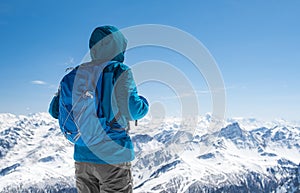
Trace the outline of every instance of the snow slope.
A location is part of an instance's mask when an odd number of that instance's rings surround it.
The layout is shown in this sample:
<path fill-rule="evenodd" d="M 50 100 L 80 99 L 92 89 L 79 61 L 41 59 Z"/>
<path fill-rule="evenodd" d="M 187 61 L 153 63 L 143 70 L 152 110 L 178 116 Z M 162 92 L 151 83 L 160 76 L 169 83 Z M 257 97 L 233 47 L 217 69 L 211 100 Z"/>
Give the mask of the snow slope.
<path fill-rule="evenodd" d="M 19 117 L 7 114 L 0 115 L 0 126 L 1 124 L 0 133 L 0 190 L 2 190 L 6 187 L 16 188 L 16 190 L 27 189 L 42 189 L 46 186 L 53 186 L 58 183 L 66 183 L 67 181 L 66 187 L 74 187 L 74 171 L 72 157 L 73 150 L 72 145 L 67 142 L 62 136 L 55 120 L 45 113 L 39 113 L 27 117 L 25 116 L 19 116 Z M 9 192 L 13 190 L 5 190 Z"/>

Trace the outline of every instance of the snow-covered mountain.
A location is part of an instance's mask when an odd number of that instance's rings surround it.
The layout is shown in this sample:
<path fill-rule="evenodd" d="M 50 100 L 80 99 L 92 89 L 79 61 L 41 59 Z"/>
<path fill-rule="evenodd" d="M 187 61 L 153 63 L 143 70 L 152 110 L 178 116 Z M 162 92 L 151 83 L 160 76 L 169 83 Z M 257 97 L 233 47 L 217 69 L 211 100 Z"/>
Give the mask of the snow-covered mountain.
<path fill-rule="evenodd" d="M 58 126 L 56 120 L 52 119 L 47 113 L 41 113 L 28 116 L 17 116 L 10 114 L 0 114 L 0 192 L 43 192 L 44 189 L 61 190 L 61 193 L 65 189 L 75 190 L 74 185 L 73 166 L 72 155 L 73 150 L 72 145 L 67 142 L 61 134 Z"/>
<path fill-rule="evenodd" d="M 211 122 L 211 116 L 208 114 L 199 118 L 196 127 L 191 129 L 188 124 L 177 118 L 167 118 L 159 123 L 147 118 L 141 120 L 138 127 L 131 126 L 130 134 L 135 144 L 136 158 L 133 162 L 134 192 L 139 193 L 159 193 L 180 192 L 184 193 L 215 192 L 233 193 L 244 192 L 300 192 L 300 126 L 296 123 L 291 123 L 281 120 L 270 122 L 241 118 L 228 119 L 226 123 L 216 131 L 212 133 L 207 132 Z M 47 113 L 40 113 L 27 116 L 18 116 L 10 114 L 0 114 L 0 192 L 75 192 L 73 150 L 72 145 L 62 136 L 56 120 L 52 119 Z"/>

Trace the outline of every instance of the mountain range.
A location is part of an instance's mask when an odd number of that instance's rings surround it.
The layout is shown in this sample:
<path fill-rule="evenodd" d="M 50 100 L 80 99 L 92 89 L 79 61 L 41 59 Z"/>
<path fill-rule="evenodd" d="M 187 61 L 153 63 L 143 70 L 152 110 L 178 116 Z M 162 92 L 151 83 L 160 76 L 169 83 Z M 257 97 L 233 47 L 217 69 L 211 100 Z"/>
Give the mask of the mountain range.
<path fill-rule="evenodd" d="M 269 122 L 259 120 L 252 118 L 235 118 L 227 119 L 215 132 L 207 132 L 212 120 L 211 114 L 207 114 L 197 119 L 197 124 L 191 127 L 179 118 L 168 118 L 155 122 L 149 117 L 140 120 L 139 125 L 131 127 L 130 134 L 135 146 L 136 158 L 132 163 L 132 171 L 134 179 L 134 192 L 139 193 L 198 193 L 202 192 L 209 193 L 220 192 L 225 193 L 266 192 L 283 193 L 288 192 L 295 193 L 300 192 L 300 128 L 299 123 L 280 120 Z M 26 116 L 9 114 L 0 114 L 0 192 L 76 192 L 74 174 L 73 147 L 61 134 L 57 121 L 45 113 L 37 113 Z"/>

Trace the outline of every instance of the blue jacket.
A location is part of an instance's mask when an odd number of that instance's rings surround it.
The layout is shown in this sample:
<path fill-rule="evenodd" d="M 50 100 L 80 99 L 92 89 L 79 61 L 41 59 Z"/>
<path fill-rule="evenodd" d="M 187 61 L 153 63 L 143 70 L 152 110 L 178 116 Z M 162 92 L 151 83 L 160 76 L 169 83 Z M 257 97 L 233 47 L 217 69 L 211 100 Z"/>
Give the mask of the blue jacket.
<path fill-rule="evenodd" d="M 106 118 L 108 123 L 111 122 L 116 115 L 112 112 L 120 112 L 120 118 L 113 125 L 114 128 L 126 128 L 129 120 L 138 120 L 145 116 L 148 111 L 148 103 L 146 99 L 138 94 L 131 70 L 129 67 L 123 64 L 124 58 L 124 52 L 126 45 L 126 40 L 121 33 L 113 33 L 113 32 L 118 30 L 111 26 L 105 26 L 95 30 L 92 35 L 90 42 L 90 48 L 93 49 L 93 34 L 96 31 L 99 38 L 99 30 L 100 32 L 100 36 L 106 36 L 109 34 L 113 34 L 113 46 L 109 45 L 102 45 L 100 50 L 104 50 L 103 46 L 109 46 L 115 48 L 119 46 L 121 50 L 116 56 L 112 58 L 110 64 L 104 68 L 102 78 L 102 85 L 97 84 L 97 92 L 102 92 L 97 96 L 103 96 L 96 101 L 100 101 L 98 106 L 97 113 L 99 113 L 101 108 L 102 116 Z M 109 163 L 118 163 L 132 161 L 134 157 L 133 145 L 130 137 L 125 130 L 120 130 L 110 129 L 107 134 L 114 141 L 102 142 L 91 147 L 74 145 L 74 160 L 80 162 L 101 163 L 99 164 L 107 163 L 107 160 L 100 159 L 95 152 L 96 152 L 101 150 L 110 154 L 112 158 L 108 158 Z M 59 118 L 59 95 L 56 95 L 51 101 L 49 109 L 49 113 L 55 118 Z M 107 61 L 106 57 L 109 58 L 106 51 L 103 58 L 103 52 L 97 53 L 93 55 L 91 54 L 93 61 L 103 62 Z M 119 148 L 113 149 L 111 143 L 118 144 Z M 94 39 L 94 43 L 100 40 Z M 112 96 L 114 92 L 116 96 Z"/>

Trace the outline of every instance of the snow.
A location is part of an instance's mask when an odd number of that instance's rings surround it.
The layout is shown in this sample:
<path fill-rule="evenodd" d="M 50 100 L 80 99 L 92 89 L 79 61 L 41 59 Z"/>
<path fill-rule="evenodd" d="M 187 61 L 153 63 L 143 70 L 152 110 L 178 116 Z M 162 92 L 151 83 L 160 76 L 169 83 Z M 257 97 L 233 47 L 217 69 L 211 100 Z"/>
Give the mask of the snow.
<path fill-rule="evenodd" d="M 300 162 L 300 134 L 299 125 L 282 120 L 271 122 L 266 122 L 251 118 L 233 118 L 225 121 L 224 126 L 213 132 L 209 129 L 211 122 L 210 113 L 198 118 L 196 127 L 192 127 L 183 119 L 171 117 L 156 122 L 149 117 L 140 120 L 137 127 L 132 124 L 130 134 L 135 145 L 136 159 L 132 162 L 135 192 L 188 192 L 193 186 L 197 191 L 197 186 L 204 188 L 214 190 L 235 185 L 240 186 L 255 186 L 266 189 L 269 184 L 270 189 L 278 192 L 283 191 L 290 185 L 279 186 L 295 174 L 291 171 L 298 170 L 297 166 Z M 6 188 L 20 186 L 25 189 L 34 186 L 43 189 L 46 185 L 60 183 L 68 187 L 74 187 L 75 183 L 74 174 L 73 147 L 61 134 L 57 121 L 53 119 L 46 113 L 38 113 L 26 116 L 18 116 L 10 114 L 0 114 L 0 192 Z M 275 189 L 270 181 L 278 183 Z"/>
<path fill-rule="evenodd" d="M 9 121 L 1 126 L 1 131 L 8 131 L 7 136 L 0 136 L 12 141 L 12 139 L 15 144 L 1 160 L 0 158 L 0 165 L 2 169 L 18 164 L 16 168 L 5 175 L 1 176 L 0 185 L 0 189 L 6 186 L 8 182 L 12 182 L 14 184 L 36 184 L 51 179 L 65 177 L 73 177 L 74 173 L 74 164 L 72 160 L 73 148 L 63 137 L 58 129 L 57 122 L 44 112 L 39 114 L 35 114 L 28 117 L 22 116 L 18 118 L 9 115 Z M 1 117 L 7 119 L 8 116 L 2 116 Z"/>

